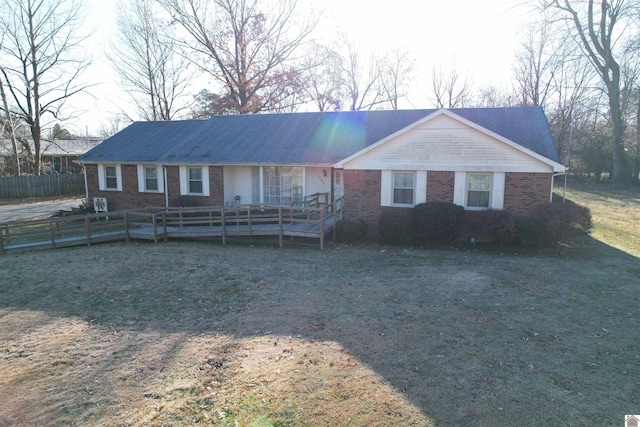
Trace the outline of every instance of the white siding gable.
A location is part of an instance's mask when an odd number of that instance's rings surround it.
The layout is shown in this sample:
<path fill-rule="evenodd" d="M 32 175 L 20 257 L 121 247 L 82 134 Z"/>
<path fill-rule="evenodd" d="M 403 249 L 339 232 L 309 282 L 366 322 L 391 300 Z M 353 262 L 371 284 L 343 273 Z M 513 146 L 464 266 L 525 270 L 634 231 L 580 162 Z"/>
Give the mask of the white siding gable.
<path fill-rule="evenodd" d="M 379 145 L 368 151 L 345 162 L 343 166 L 346 169 L 383 170 L 480 171 L 493 172 L 553 172 L 552 166 L 494 137 L 445 114 L 441 114 Z"/>

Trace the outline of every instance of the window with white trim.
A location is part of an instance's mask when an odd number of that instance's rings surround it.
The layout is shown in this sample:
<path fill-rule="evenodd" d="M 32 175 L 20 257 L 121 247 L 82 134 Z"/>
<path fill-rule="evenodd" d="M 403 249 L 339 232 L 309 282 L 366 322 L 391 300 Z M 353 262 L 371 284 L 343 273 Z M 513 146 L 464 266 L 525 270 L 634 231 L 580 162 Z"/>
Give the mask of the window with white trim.
<path fill-rule="evenodd" d="M 209 170 L 208 166 L 180 166 L 179 170 L 180 176 L 180 195 L 210 196 L 209 179 Z"/>
<path fill-rule="evenodd" d="M 466 206 L 470 208 L 489 208 L 491 199 L 491 174 L 487 173 L 468 173 L 467 188 L 467 201 Z"/>
<path fill-rule="evenodd" d="M 380 175 L 381 183 L 381 187 L 380 202 L 381 206 L 390 206 L 409 207 L 426 202 L 427 186 L 427 170 L 407 171 L 400 171 L 382 170 Z"/>
<path fill-rule="evenodd" d="M 98 179 L 99 189 L 105 191 L 122 191 L 122 184 L 121 165 L 106 165 L 102 164 L 98 166 Z"/>
<path fill-rule="evenodd" d="M 505 172 L 455 172 L 454 193 L 454 203 L 461 206 L 469 210 L 500 209 L 504 209 L 504 197 L 506 178 Z"/>
<path fill-rule="evenodd" d="M 158 172 L 157 167 L 153 166 L 145 166 L 144 169 L 145 191 L 157 192 L 159 188 L 158 183 Z"/>
<path fill-rule="evenodd" d="M 137 165 L 138 187 L 138 192 L 144 192 L 159 193 L 164 192 L 163 170 L 161 166 L 155 165 Z"/>
<path fill-rule="evenodd" d="M 188 190 L 189 194 L 203 194 L 203 176 L 201 167 L 188 167 Z"/>
<path fill-rule="evenodd" d="M 112 189 L 117 190 L 118 186 L 117 172 L 116 166 L 107 165 L 106 167 L 105 165 L 105 188 L 108 189 Z"/>
<path fill-rule="evenodd" d="M 414 205 L 415 180 L 415 176 L 413 172 L 393 172 L 393 198 L 392 203 L 395 205 Z"/>

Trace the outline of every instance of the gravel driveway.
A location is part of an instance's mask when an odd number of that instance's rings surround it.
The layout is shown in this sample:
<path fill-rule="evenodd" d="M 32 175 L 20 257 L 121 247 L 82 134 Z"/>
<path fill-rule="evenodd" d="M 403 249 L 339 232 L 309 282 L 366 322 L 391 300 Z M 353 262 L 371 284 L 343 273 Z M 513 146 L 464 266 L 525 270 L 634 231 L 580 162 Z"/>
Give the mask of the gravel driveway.
<path fill-rule="evenodd" d="M 68 199 L 61 199 L 49 201 L 44 201 L 25 204 L 7 205 L 0 206 L 0 222 L 12 221 L 16 220 L 32 218 L 36 217 L 49 216 L 60 210 L 69 210 L 74 207 L 78 207 L 84 200 L 84 198 L 70 198 Z"/>

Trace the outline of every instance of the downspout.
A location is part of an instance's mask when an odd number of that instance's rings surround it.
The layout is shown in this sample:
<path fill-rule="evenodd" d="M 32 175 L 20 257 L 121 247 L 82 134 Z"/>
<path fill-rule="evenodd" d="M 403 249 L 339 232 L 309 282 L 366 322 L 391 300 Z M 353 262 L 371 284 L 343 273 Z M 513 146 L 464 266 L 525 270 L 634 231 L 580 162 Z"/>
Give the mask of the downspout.
<path fill-rule="evenodd" d="M 89 206 L 89 198 L 88 181 L 86 168 L 84 163 L 80 162 L 79 163 L 83 169 L 84 180 L 85 188 L 85 193 L 86 205 Z"/>
<path fill-rule="evenodd" d="M 567 178 L 568 174 L 568 172 L 567 174 L 568 168 L 563 172 L 556 173 L 552 175 L 552 190 L 554 187 L 555 177 L 564 175 L 564 179 L 563 198 L 563 203 L 565 203 L 566 199 Z M 553 201 L 553 190 L 551 193 L 550 199 L 550 203 L 554 202 Z"/>
<path fill-rule="evenodd" d="M 162 166 L 163 174 L 164 189 L 165 197 L 165 206 L 168 210 L 169 206 L 169 202 L 168 187 L 168 182 L 166 166 L 164 165 L 160 165 Z"/>

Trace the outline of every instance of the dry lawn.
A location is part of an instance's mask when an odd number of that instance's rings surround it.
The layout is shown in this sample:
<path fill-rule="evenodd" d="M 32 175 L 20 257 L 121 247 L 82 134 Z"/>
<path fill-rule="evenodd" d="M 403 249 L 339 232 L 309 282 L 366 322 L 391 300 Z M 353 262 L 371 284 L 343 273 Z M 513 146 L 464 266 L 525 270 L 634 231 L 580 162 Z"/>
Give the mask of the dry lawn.
<path fill-rule="evenodd" d="M 637 256 L 591 238 L 579 238 L 551 252 L 523 254 L 484 248 L 439 250 L 371 246 L 355 247 L 335 246 L 325 250 L 291 246 L 280 249 L 271 245 L 191 242 L 107 244 L 0 257 L 0 426 L 67 425 L 98 426 L 212 425 L 223 426 L 401 426 L 622 425 L 624 416 L 640 409 L 640 333 L 637 303 L 640 298 L 640 261 Z M 629 215 L 638 215 L 637 204 Z M 577 190 L 572 195 L 590 196 Z"/>

